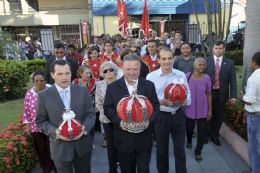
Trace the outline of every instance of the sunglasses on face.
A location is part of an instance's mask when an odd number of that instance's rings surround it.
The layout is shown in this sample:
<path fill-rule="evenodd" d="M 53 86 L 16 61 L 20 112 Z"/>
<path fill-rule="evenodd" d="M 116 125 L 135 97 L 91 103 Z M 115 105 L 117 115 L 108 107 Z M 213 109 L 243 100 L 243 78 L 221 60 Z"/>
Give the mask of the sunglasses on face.
<path fill-rule="evenodd" d="M 108 68 L 110 69 L 106 69 L 102 72 L 105 74 L 109 71 L 109 72 L 113 72 L 115 70 L 112 68 Z"/>

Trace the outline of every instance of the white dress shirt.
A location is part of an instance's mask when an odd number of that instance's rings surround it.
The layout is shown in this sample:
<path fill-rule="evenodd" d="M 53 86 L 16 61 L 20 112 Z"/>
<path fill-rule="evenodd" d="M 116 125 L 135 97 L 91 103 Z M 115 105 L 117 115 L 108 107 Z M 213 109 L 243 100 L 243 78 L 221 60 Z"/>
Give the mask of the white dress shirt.
<path fill-rule="evenodd" d="M 216 66 L 217 58 L 219 58 L 219 70 L 221 68 L 222 60 L 223 60 L 223 56 L 217 57 L 214 55 L 214 61 Z"/>
<path fill-rule="evenodd" d="M 67 57 L 63 56 L 62 60 L 66 60 L 66 58 Z M 61 59 L 56 57 L 56 60 L 61 60 Z"/>
<path fill-rule="evenodd" d="M 258 68 L 258 69 L 254 71 L 248 79 L 247 82 L 246 88 L 246 92 L 244 96 L 243 95 L 243 99 L 246 103 L 247 102 L 251 103 L 251 105 L 245 104 L 245 110 L 252 113 L 255 112 L 260 112 L 260 68 Z"/>
<path fill-rule="evenodd" d="M 67 93 L 67 98 L 70 106 L 71 104 L 70 105 L 71 101 L 71 97 L 70 90 L 70 85 L 66 88 L 64 89 L 59 86 L 55 83 L 55 87 L 56 87 L 61 98 L 62 100 L 62 95 L 64 90 L 68 90 L 67 91 L 66 95 Z"/>
<path fill-rule="evenodd" d="M 128 91 L 130 95 L 131 95 L 134 90 L 137 90 L 138 82 L 138 78 L 135 85 L 130 85 L 125 78 L 124 78 Z"/>
<path fill-rule="evenodd" d="M 160 100 L 164 100 L 164 91 L 167 86 L 174 81 L 181 83 L 185 85 L 187 89 L 187 105 L 190 105 L 191 103 L 191 96 L 189 87 L 187 82 L 186 75 L 182 72 L 178 70 L 174 69 L 172 69 L 172 73 L 168 74 L 163 74 L 161 68 L 159 69 L 154 71 L 148 74 L 146 79 L 151 81 L 154 83 L 158 99 Z M 182 106 L 179 104 L 174 104 L 173 106 L 169 107 L 164 105 L 160 105 L 160 110 L 166 112 L 174 112 L 180 108 Z"/>

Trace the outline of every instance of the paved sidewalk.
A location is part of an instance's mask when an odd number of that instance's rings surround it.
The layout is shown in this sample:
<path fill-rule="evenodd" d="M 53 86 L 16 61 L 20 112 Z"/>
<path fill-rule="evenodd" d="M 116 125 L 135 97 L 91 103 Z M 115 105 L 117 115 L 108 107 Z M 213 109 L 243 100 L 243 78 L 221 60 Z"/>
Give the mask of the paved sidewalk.
<path fill-rule="evenodd" d="M 243 170 L 249 168 L 246 164 L 232 149 L 221 137 L 221 146 L 219 147 L 216 146 L 211 142 L 204 146 L 202 154 L 203 161 L 199 163 L 196 162 L 194 158 L 194 145 L 192 150 L 186 150 L 187 166 L 188 173 L 241 173 Z M 108 173 L 108 165 L 107 160 L 106 149 L 101 147 L 103 135 L 99 134 L 96 134 L 95 141 L 95 150 L 93 150 L 92 163 L 92 173 Z M 173 151 L 172 142 L 170 142 L 170 159 L 169 161 L 170 169 L 169 173 L 175 173 L 174 164 Z M 151 163 L 150 162 L 151 173 L 157 173 L 155 154 L 156 148 L 154 147 L 153 149 Z M 38 167 L 31 173 L 41 173 L 41 169 Z M 193 143 L 196 143 L 196 138 L 193 138 Z"/>

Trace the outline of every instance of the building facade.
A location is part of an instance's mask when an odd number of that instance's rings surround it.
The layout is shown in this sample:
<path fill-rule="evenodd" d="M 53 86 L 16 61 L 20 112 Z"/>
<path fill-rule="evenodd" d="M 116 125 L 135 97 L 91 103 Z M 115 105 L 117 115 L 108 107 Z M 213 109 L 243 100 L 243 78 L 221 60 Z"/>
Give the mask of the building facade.
<path fill-rule="evenodd" d="M 11 33 L 14 40 L 21 40 L 29 39 L 33 40 L 37 39 L 42 42 L 42 46 L 44 50 L 52 50 L 54 45 L 55 41 L 61 41 L 65 43 L 73 43 L 78 46 L 78 47 L 82 45 L 81 27 L 81 21 L 88 21 L 89 15 L 88 5 L 88 1 L 84 0 L 72 1 L 68 0 L 5 0 L 0 0 L 0 26 L 2 30 Z"/>
<path fill-rule="evenodd" d="M 180 30 L 185 40 L 194 43 L 199 42 L 199 35 L 198 26 L 191 0 L 147 0 L 150 26 L 153 30 L 157 31 L 159 36 L 160 30 L 160 22 L 165 20 L 165 27 L 164 31 L 168 32 Z M 95 35 L 99 35 L 104 33 L 117 34 L 118 32 L 117 4 L 117 0 L 93 0 L 93 27 Z M 141 17 L 143 12 L 144 0 L 124 0 L 126 7 L 130 23 L 130 25 L 132 28 L 140 25 L 141 21 Z M 199 18 L 201 30 L 202 34 L 207 34 L 208 29 L 207 22 L 207 16 L 206 11 L 204 7 L 204 1 L 200 0 L 194 0 L 195 8 Z M 210 9 L 212 13 L 214 5 L 213 6 L 214 0 L 208 0 Z M 226 9 L 226 15 L 229 12 L 228 3 Z M 214 18 L 212 22 L 214 29 L 215 23 Z"/>

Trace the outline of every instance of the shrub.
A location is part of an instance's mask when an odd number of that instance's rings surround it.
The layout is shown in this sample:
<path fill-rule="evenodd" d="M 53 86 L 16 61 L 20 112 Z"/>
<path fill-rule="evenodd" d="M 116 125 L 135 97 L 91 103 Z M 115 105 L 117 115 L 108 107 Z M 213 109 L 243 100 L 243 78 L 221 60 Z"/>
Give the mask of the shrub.
<path fill-rule="evenodd" d="M 25 65 L 20 62 L 16 61 L 4 60 L 0 60 L 0 101 L 3 101 L 9 99 L 19 98 L 23 96 L 25 91 L 25 88 L 27 84 L 29 77 L 28 79 L 28 74 L 26 65 Z"/>
<path fill-rule="evenodd" d="M 22 64 L 26 65 L 28 73 L 31 74 L 35 71 L 39 70 L 44 71 L 45 69 L 45 64 L 46 60 L 42 59 L 36 59 L 32 60 L 29 60 L 21 61 Z"/>
<path fill-rule="evenodd" d="M 26 126 L 22 123 L 20 122 L 15 125 L 10 125 L 6 128 L 1 131 L 0 132 L 0 173 L 26 173 L 31 172 L 34 167 L 36 166 L 37 160 L 36 154 L 34 150 L 34 147 L 33 142 L 31 136 L 27 135 L 26 132 Z"/>
<path fill-rule="evenodd" d="M 247 128 L 246 119 L 246 115 L 243 109 L 244 104 L 240 101 L 233 105 L 232 105 L 229 100 L 226 105 L 226 109 L 224 117 L 224 121 L 230 128 L 236 132 L 242 137 L 246 140 L 247 140 Z"/>

